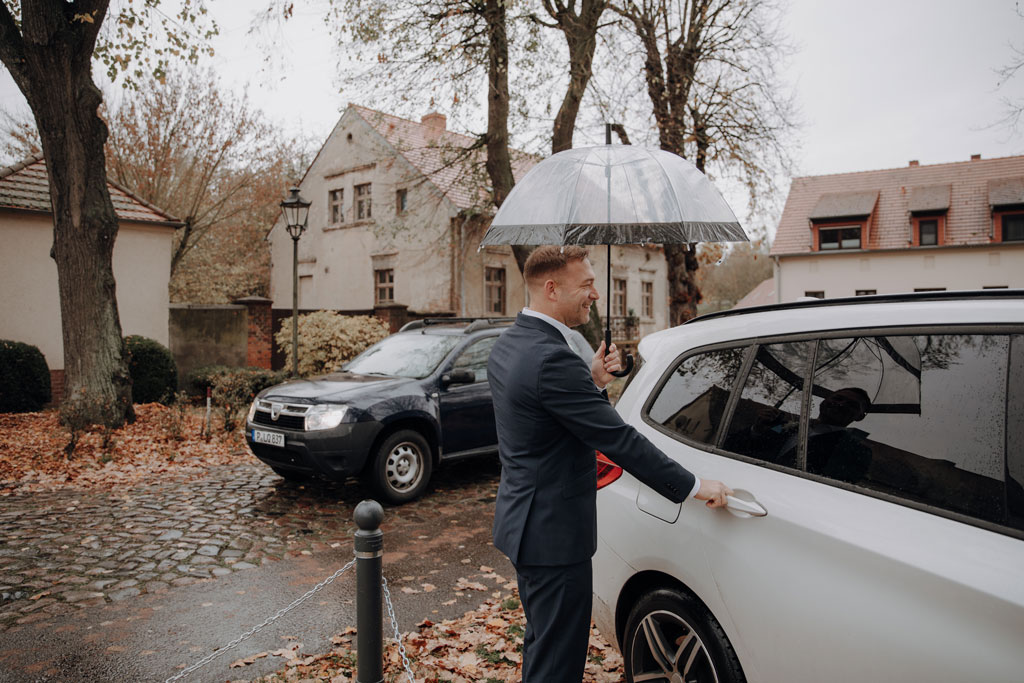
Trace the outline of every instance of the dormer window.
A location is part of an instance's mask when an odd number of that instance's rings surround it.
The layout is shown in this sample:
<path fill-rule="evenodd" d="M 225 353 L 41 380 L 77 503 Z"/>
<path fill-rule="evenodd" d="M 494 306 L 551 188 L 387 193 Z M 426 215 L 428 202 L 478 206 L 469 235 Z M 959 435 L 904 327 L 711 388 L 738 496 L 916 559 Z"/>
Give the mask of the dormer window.
<path fill-rule="evenodd" d="M 938 244 L 938 219 L 919 220 L 918 227 L 918 241 L 921 246 L 934 246 Z"/>
<path fill-rule="evenodd" d="M 910 240 L 912 246 L 939 246 L 945 243 L 945 222 L 950 203 L 951 185 L 945 185 L 912 187 L 909 193 L 908 208 L 911 215 L 911 228 L 912 232 Z"/>
<path fill-rule="evenodd" d="M 998 242 L 1013 242 L 1024 241 L 1024 177 L 994 180 L 989 182 L 989 203 L 992 209 L 992 240 Z"/>
<path fill-rule="evenodd" d="M 1024 241 L 1024 211 L 1017 213 L 999 213 L 999 217 L 1000 228 L 999 233 L 1000 241 L 1006 242 L 1015 241 Z"/>
<path fill-rule="evenodd" d="M 821 196 L 809 216 L 814 251 L 858 250 L 866 248 L 869 241 L 869 225 L 880 193 L 876 190 L 858 192 L 828 193 Z"/>
<path fill-rule="evenodd" d="M 818 229 L 819 241 L 818 249 L 823 251 L 841 249 L 861 249 L 861 225 L 856 226 L 827 227 L 821 226 Z"/>

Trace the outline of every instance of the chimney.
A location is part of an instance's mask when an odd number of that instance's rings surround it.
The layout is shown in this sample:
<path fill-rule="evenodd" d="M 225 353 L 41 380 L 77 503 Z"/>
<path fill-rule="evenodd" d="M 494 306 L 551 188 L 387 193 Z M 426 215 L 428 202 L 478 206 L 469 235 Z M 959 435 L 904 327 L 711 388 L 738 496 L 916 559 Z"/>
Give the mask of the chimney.
<path fill-rule="evenodd" d="M 919 160 L 913 160 L 909 161 L 909 167 L 918 167 L 919 165 Z"/>
<path fill-rule="evenodd" d="M 437 139 L 446 129 L 446 115 L 436 112 L 431 112 L 421 117 L 421 123 L 428 128 L 428 139 Z"/>
<path fill-rule="evenodd" d="M 976 161 L 981 160 L 981 154 L 972 154 L 970 160 L 972 161 Z"/>

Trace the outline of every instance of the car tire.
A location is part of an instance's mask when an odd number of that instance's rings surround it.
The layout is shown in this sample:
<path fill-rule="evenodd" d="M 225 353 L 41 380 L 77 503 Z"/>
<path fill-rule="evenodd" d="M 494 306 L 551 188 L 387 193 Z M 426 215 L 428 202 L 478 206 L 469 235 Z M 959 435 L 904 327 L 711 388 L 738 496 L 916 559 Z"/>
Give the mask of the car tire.
<path fill-rule="evenodd" d="M 664 588 L 645 594 L 633 608 L 627 620 L 622 649 L 626 679 L 630 683 L 636 680 L 651 680 L 651 673 L 660 676 L 652 680 L 682 681 L 689 683 L 742 683 L 746 680 L 735 652 L 721 626 L 705 606 L 692 596 L 674 589 Z"/>
<path fill-rule="evenodd" d="M 380 443 L 371 462 L 367 477 L 369 485 L 380 498 L 389 503 L 400 504 L 414 500 L 424 493 L 430 480 L 432 469 L 432 456 L 429 445 L 424 437 L 416 431 L 407 429 L 397 431 L 389 435 Z"/>

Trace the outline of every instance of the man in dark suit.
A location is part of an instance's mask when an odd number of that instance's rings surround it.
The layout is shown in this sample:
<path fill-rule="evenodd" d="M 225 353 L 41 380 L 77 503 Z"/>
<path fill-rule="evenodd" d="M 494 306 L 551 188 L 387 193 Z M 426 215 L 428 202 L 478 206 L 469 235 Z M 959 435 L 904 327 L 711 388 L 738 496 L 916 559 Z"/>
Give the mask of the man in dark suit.
<path fill-rule="evenodd" d="M 594 272 L 583 247 L 544 246 L 534 250 L 523 269 L 530 296 L 529 305 L 493 347 L 488 364 L 488 377 L 492 389 L 502 469 L 494 521 L 494 543 L 514 564 L 527 621 L 523 658 L 523 682 L 576 682 L 582 680 L 588 646 L 592 591 L 591 557 L 596 550 L 596 448 L 673 503 L 693 496 L 713 507 L 723 506 L 731 490 L 719 481 L 700 480 L 665 455 L 621 418 L 609 403 L 604 388 L 620 365 L 614 344 L 606 355 L 603 342 L 589 367 L 567 344 L 568 328 L 587 322 L 591 305 L 600 298 L 594 286 Z"/>

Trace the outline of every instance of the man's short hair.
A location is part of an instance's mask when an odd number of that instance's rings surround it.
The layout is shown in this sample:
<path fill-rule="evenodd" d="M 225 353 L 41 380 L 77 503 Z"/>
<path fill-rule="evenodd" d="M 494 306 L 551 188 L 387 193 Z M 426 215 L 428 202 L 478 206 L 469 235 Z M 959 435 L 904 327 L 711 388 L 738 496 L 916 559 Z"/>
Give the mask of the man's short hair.
<path fill-rule="evenodd" d="M 868 392 L 864 389 L 859 387 L 852 386 L 850 387 L 844 387 L 833 393 L 837 393 L 841 391 L 850 392 L 856 395 L 861 402 L 864 412 L 867 412 L 873 406 Z"/>
<path fill-rule="evenodd" d="M 585 247 L 574 245 L 559 246 L 555 245 L 545 245 L 536 248 L 529 256 L 524 267 L 524 278 L 528 285 L 545 281 L 552 274 L 561 270 L 571 262 L 588 258 L 588 252 Z"/>

